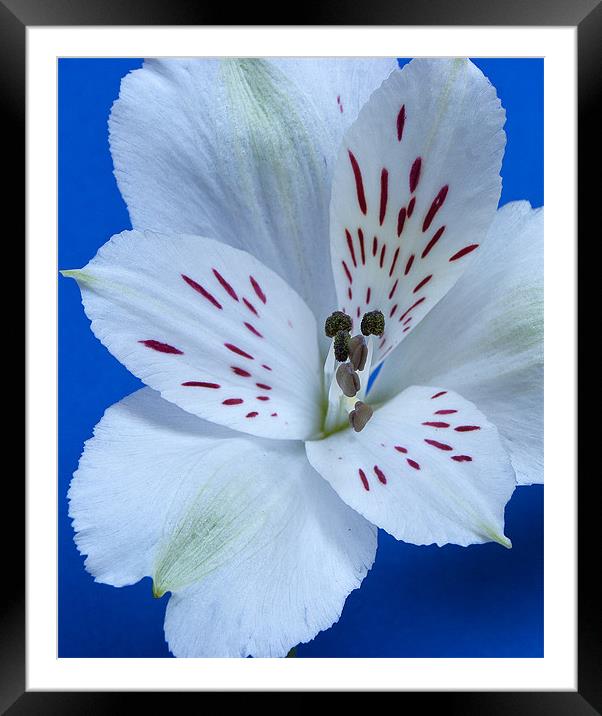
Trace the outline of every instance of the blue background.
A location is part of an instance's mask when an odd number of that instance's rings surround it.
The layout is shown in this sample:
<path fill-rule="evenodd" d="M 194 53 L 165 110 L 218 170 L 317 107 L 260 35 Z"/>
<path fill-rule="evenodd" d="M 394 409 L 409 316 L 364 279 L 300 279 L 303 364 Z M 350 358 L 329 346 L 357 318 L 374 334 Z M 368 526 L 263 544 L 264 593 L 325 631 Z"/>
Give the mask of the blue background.
<path fill-rule="evenodd" d="M 359 589 L 350 594 L 339 622 L 296 651 L 299 657 L 543 657 L 543 487 L 518 487 L 506 509 L 507 531 L 514 545 L 510 551 L 494 544 L 467 547 L 418 547 L 401 543 L 380 530 L 376 563 Z M 94 583 L 74 545 L 66 493 L 83 446 L 106 408 L 142 385 L 92 336 L 75 281 L 59 278 L 59 657 L 170 657 L 163 635 L 163 618 L 168 596 L 153 600 L 149 577 L 134 586 L 119 589 Z M 131 227 L 127 211 L 114 181 L 108 143 L 107 120 L 111 104 L 118 96 L 121 77 L 142 64 L 136 59 L 63 59 L 59 61 L 59 268 L 78 268 L 86 264 L 111 235 Z M 507 112 L 507 146 L 502 169 L 503 185 L 501 204 L 517 199 L 528 199 L 535 208 L 543 204 L 543 59 L 484 59 L 475 61 L 492 81 Z"/>

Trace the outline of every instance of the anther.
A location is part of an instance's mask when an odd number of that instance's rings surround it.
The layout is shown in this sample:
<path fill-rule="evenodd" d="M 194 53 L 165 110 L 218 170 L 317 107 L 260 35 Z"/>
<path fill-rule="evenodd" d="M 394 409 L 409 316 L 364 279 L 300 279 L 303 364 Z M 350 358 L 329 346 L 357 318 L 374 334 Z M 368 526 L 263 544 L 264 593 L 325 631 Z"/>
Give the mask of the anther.
<path fill-rule="evenodd" d="M 385 323 L 383 312 L 376 310 L 364 314 L 361 323 L 361 331 L 364 336 L 373 335 L 380 336 L 384 333 Z"/>
<path fill-rule="evenodd" d="M 327 337 L 332 338 L 340 331 L 350 332 L 352 325 L 352 320 L 348 315 L 341 311 L 335 311 L 325 320 L 325 333 Z"/>
<path fill-rule="evenodd" d="M 363 336 L 358 334 L 349 340 L 349 358 L 355 370 L 362 371 L 365 366 L 368 354 L 368 350 L 366 342 Z"/>
<path fill-rule="evenodd" d="M 349 355 L 349 344 L 350 338 L 349 333 L 345 330 L 339 330 L 334 337 L 334 352 L 336 360 L 340 362 L 345 362 Z"/>
<path fill-rule="evenodd" d="M 361 385 L 359 377 L 350 363 L 342 363 L 336 371 L 336 379 L 338 384 L 345 396 L 350 397 L 354 397 L 357 393 Z"/>
<path fill-rule="evenodd" d="M 359 432 L 363 429 L 373 415 L 373 410 L 366 404 L 361 401 L 357 401 L 353 410 L 349 414 L 349 424 L 353 427 L 354 431 Z"/>

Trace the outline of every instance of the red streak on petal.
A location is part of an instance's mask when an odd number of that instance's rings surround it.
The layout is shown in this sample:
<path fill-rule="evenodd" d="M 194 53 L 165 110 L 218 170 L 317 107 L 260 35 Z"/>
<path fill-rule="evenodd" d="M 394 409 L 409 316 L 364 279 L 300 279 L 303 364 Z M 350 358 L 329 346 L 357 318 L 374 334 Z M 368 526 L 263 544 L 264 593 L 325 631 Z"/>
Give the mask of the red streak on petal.
<path fill-rule="evenodd" d="M 352 260 L 354 267 L 357 267 L 356 259 L 355 254 L 353 243 L 353 240 L 351 235 L 347 229 L 345 229 L 345 231 L 347 243 Z"/>
<path fill-rule="evenodd" d="M 472 457 L 471 457 L 467 455 L 454 455 L 456 456 L 452 456 L 452 459 L 458 462 L 465 462 L 472 461 Z"/>
<path fill-rule="evenodd" d="M 416 285 L 417 286 L 413 289 L 413 293 L 415 293 L 418 291 L 431 280 L 432 276 L 432 274 L 426 277 Z"/>
<path fill-rule="evenodd" d="M 381 251 L 379 264 L 381 269 L 383 268 L 385 254 L 386 252 L 386 244 L 383 244 Z"/>
<path fill-rule="evenodd" d="M 404 127 L 405 123 L 406 114 L 405 113 L 405 105 L 403 105 L 400 110 L 397 117 L 397 133 L 398 141 L 401 141 L 403 134 Z"/>
<path fill-rule="evenodd" d="M 255 327 L 250 324 L 246 322 L 244 322 L 245 327 L 251 332 L 257 336 L 261 338 L 263 338 L 263 336 Z"/>
<path fill-rule="evenodd" d="M 229 343 L 226 343 L 223 345 L 231 351 L 241 356 L 252 360 L 255 359 L 251 355 L 234 345 Z"/>
<path fill-rule="evenodd" d="M 438 428 L 446 428 L 450 427 L 450 424 L 445 422 L 429 421 L 425 422 L 423 422 L 422 425 L 427 426 Z"/>
<path fill-rule="evenodd" d="M 480 430 L 480 426 L 470 425 L 462 425 L 464 426 L 459 426 L 455 428 L 455 431 L 462 432 L 466 432 Z"/>
<path fill-rule="evenodd" d="M 279 414 L 276 412 L 275 412 L 271 414 L 270 413 L 271 417 L 275 417 Z"/>
<path fill-rule="evenodd" d="M 213 389 L 217 389 L 221 387 L 219 384 L 215 383 L 195 381 L 188 381 L 181 384 L 182 386 L 191 387 L 201 387 Z"/>
<path fill-rule="evenodd" d="M 470 253 L 479 247 L 479 244 L 473 244 L 465 247 L 449 258 L 450 262 L 457 260 Z"/>
<path fill-rule="evenodd" d="M 258 412 L 254 411 L 247 413 L 245 417 L 248 418 L 253 418 L 257 416 L 258 414 Z"/>
<path fill-rule="evenodd" d="M 253 276 L 249 276 L 250 282 L 258 298 L 262 301 L 265 305 L 267 301 L 266 296 L 258 282 L 254 278 Z"/>
<path fill-rule="evenodd" d="M 410 191 L 414 192 L 417 186 L 420 177 L 421 167 L 421 158 L 417 157 L 411 167 L 409 178 L 409 183 Z"/>
<path fill-rule="evenodd" d="M 374 472 L 378 479 L 382 484 L 386 484 L 387 483 L 387 479 L 385 475 L 381 469 L 376 465 L 375 464 L 374 468 Z"/>
<path fill-rule="evenodd" d="M 396 450 L 401 453 L 406 454 L 407 454 L 408 450 L 405 448 L 401 446 L 395 446 L 395 450 Z"/>
<path fill-rule="evenodd" d="M 357 308 L 357 318 L 359 319 L 361 314 L 361 310 L 359 306 Z"/>
<path fill-rule="evenodd" d="M 443 410 L 439 410 L 434 413 L 436 415 L 447 415 L 457 413 L 458 411 L 454 409 L 445 409 Z"/>
<path fill-rule="evenodd" d="M 262 367 L 267 370 L 270 371 L 272 371 L 272 368 L 265 364 L 262 364 Z"/>
<path fill-rule="evenodd" d="M 405 270 L 404 271 L 404 275 L 407 275 L 411 269 L 415 258 L 414 254 L 412 254 L 409 258 L 406 264 Z"/>
<path fill-rule="evenodd" d="M 210 293 L 194 280 L 183 274 L 181 274 L 184 281 L 196 291 L 213 304 L 217 309 L 222 309 L 222 306 Z"/>
<path fill-rule="evenodd" d="M 388 195 L 388 170 L 384 167 L 381 172 L 380 189 L 380 200 L 379 223 L 382 226 L 386 214 Z"/>
<path fill-rule="evenodd" d="M 400 322 L 404 320 L 406 317 L 410 311 L 411 311 L 425 300 L 425 297 L 421 297 L 423 298 L 418 299 L 412 306 L 405 311 L 402 315 L 399 320 Z"/>
<path fill-rule="evenodd" d="M 424 439 L 424 442 L 438 449 L 446 451 L 449 451 L 453 449 L 451 446 L 437 441 L 435 440 L 428 439 Z"/>
<path fill-rule="evenodd" d="M 352 299 L 352 291 L 351 287 L 348 287 L 348 297 L 351 302 Z"/>
<path fill-rule="evenodd" d="M 403 321 L 403 324 L 404 326 L 408 324 L 412 321 L 412 316 L 409 317 Z"/>
<path fill-rule="evenodd" d="M 413 468 L 417 470 L 420 470 L 420 464 L 413 460 L 408 458 L 407 461 L 408 464 Z"/>
<path fill-rule="evenodd" d="M 232 371 L 236 374 L 243 377 L 250 377 L 251 373 L 243 369 L 236 366 L 231 366 Z"/>
<path fill-rule="evenodd" d="M 226 291 L 234 300 L 239 301 L 238 297 L 236 293 L 232 287 L 221 275 L 217 270 L 213 268 L 213 272 L 215 276 L 219 282 Z"/>
<path fill-rule="evenodd" d="M 408 205 L 407 210 L 407 218 L 409 218 L 412 216 L 415 205 L 415 201 L 416 201 L 415 197 L 412 197 Z"/>
<path fill-rule="evenodd" d="M 345 261 L 342 261 L 342 265 L 346 274 L 348 280 L 351 285 L 352 283 L 352 276 L 347 265 Z"/>
<path fill-rule="evenodd" d="M 356 190 L 359 207 L 363 214 L 366 215 L 367 211 L 367 207 L 361 171 L 358 163 L 353 153 L 349 149 L 348 153 L 354 175 L 356 186 Z"/>
<path fill-rule="evenodd" d="M 396 311 L 398 307 L 398 304 L 395 304 L 392 308 L 389 315 L 389 318 L 392 318 Z"/>
<path fill-rule="evenodd" d="M 237 398 L 230 398 L 223 401 L 222 402 L 223 405 L 227 405 L 228 406 L 241 404 L 244 402 L 243 399 Z"/>
<path fill-rule="evenodd" d="M 143 340 L 137 341 L 140 343 L 151 349 L 161 353 L 180 355 L 184 354 L 182 351 L 172 345 L 155 340 L 149 339 L 151 340 Z"/>
<path fill-rule="evenodd" d="M 402 207 L 399 212 L 398 216 L 397 225 L 397 236 L 400 237 L 403 230 L 406 218 L 407 211 L 405 207 Z"/>
<path fill-rule="evenodd" d="M 272 387 L 266 384 L 262 383 L 256 383 L 256 386 L 264 390 L 271 390 L 272 388 Z"/>
<path fill-rule="evenodd" d="M 447 394 L 447 391 L 441 391 L 431 396 L 431 399 L 434 399 L 446 394 Z"/>
<path fill-rule="evenodd" d="M 243 298 L 243 302 L 251 312 L 255 314 L 257 317 L 258 313 L 257 310 L 255 308 L 246 298 Z"/>
<path fill-rule="evenodd" d="M 363 265 L 365 265 L 365 255 L 364 236 L 363 232 L 361 228 L 358 228 L 358 236 L 360 244 L 361 256 L 361 260 Z"/>
<path fill-rule="evenodd" d="M 270 400 L 269 396 L 256 396 L 257 400 L 264 401 L 268 401 Z"/>
<path fill-rule="evenodd" d="M 400 247 L 397 247 L 393 258 L 389 272 L 389 277 L 391 277 L 393 273 L 399 254 L 400 250 Z"/>
<path fill-rule="evenodd" d="M 445 200 L 448 192 L 449 186 L 445 184 L 441 189 L 433 201 L 425 217 L 422 228 L 423 232 L 427 231 L 433 219 Z"/>
<path fill-rule="evenodd" d="M 370 487 L 364 471 L 360 468 L 359 471 L 359 476 L 366 491 L 369 491 Z"/>
<path fill-rule="evenodd" d="M 404 333 L 408 332 L 411 328 L 411 326 L 407 326 L 407 327 L 403 329 L 402 333 Z"/>
<path fill-rule="evenodd" d="M 397 279 L 394 284 L 390 292 L 389 291 L 388 299 L 390 300 L 394 294 L 396 290 L 398 285 L 399 279 Z"/>
<path fill-rule="evenodd" d="M 378 243 L 378 240 L 376 236 L 374 236 L 373 240 L 372 253 L 373 257 L 376 255 Z"/>
<path fill-rule="evenodd" d="M 371 288 L 369 287 L 367 288 L 366 299 L 366 304 L 368 304 L 370 303 L 371 293 Z"/>
<path fill-rule="evenodd" d="M 436 232 L 430 240 L 421 254 L 421 258 L 425 258 L 438 241 L 443 233 L 446 227 L 442 225 Z"/>

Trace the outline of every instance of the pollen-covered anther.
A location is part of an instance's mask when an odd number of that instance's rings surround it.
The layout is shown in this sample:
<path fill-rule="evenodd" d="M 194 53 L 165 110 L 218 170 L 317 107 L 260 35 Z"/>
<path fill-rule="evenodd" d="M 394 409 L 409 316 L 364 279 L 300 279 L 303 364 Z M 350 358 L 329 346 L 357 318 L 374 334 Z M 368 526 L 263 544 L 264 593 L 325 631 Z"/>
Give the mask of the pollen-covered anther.
<path fill-rule="evenodd" d="M 365 313 L 361 322 L 361 331 L 364 336 L 372 335 L 379 336 L 383 335 L 385 327 L 385 321 L 383 313 L 379 310 L 376 310 Z"/>
<path fill-rule="evenodd" d="M 334 337 L 334 354 L 337 361 L 341 362 L 345 362 L 349 356 L 349 344 L 350 338 L 349 333 L 345 330 L 339 330 Z"/>
<path fill-rule="evenodd" d="M 350 339 L 349 344 L 349 359 L 355 370 L 360 371 L 364 370 L 368 354 L 368 349 L 365 338 L 361 335 L 358 334 Z"/>
<path fill-rule="evenodd" d="M 332 338 L 340 331 L 344 331 L 349 332 L 352 327 L 352 319 L 348 315 L 341 311 L 335 311 L 325 320 L 325 333 L 327 337 Z"/>
<path fill-rule="evenodd" d="M 336 372 L 336 379 L 338 384 L 345 396 L 350 397 L 354 397 L 357 393 L 361 386 L 360 379 L 353 366 L 351 363 L 343 363 L 338 368 Z"/>
<path fill-rule="evenodd" d="M 357 401 L 353 410 L 349 414 L 349 422 L 355 432 L 360 432 L 366 425 L 372 416 L 373 415 L 373 411 L 371 407 L 361 401 Z"/>

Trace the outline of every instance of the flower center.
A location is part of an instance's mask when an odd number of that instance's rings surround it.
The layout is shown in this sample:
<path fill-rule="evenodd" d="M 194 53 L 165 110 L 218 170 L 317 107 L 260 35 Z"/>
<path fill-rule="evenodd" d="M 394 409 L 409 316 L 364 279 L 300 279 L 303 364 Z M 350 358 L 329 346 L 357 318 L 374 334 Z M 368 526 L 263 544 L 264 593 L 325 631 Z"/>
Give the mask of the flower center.
<path fill-rule="evenodd" d="M 380 310 L 367 312 L 361 320 L 361 334 L 350 336 L 352 324 L 350 317 L 343 312 L 335 311 L 325 320 L 325 332 L 328 337 L 333 339 L 324 366 L 324 384 L 327 397 L 327 405 L 323 428 L 323 433 L 327 435 L 350 425 L 357 433 L 363 429 L 373 414 L 372 408 L 364 401 L 366 395 L 374 351 L 373 338 L 384 333 L 384 316 Z"/>

